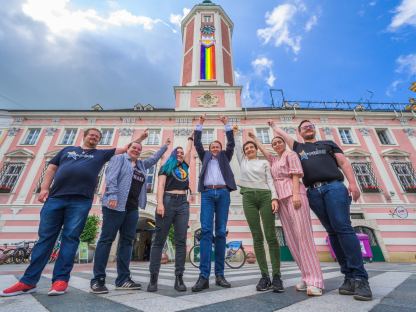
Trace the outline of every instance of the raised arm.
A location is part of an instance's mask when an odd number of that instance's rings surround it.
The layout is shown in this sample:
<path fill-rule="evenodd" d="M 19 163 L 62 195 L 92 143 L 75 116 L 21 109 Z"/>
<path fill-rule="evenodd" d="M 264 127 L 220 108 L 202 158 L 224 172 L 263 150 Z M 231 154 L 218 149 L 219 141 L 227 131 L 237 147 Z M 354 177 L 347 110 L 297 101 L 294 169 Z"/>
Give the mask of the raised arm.
<path fill-rule="evenodd" d="M 202 126 L 206 119 L 206 117 L 205 115 L 201 115 L 199 118 L 199 124 L 196 125 L 196 128 L 194 132 L 194 145 L 196 149 L 198 156 L 202 162 L 206 151 L 204 149 L 202 142 Z"/>
<path fill-rule="evenodd" d="M 188 138 L 187 144 L 185 150 L 184 160 L 188 165 L 188 166 L 190 165 L 191 157 L 191 152 L 193 144 L 194 138 L 194 133 L 192 133 Z"/>
<path fill-rule="evenodd" d="M 143 133 L 139 136 L 140 137 L 136 139 L 132 142 L 140 143 L 145 140 L 148 136 L 148 129 L 146 128 Z M 115 155 L 120 154 L 127 152 L 129 144 L 125 145 L 126 146 L 116 148 Z"/>
<path fill-rule="evenodd" d="M 267 150 L 264 145 L 260 142 L 253 132 L 249 131 L 248 134 L 249 137 L 255 142 L 259 149 L 263 154 L 266 158 L 268 160 L 270 160 L 271 155 L 272 156 Z"/>
<path fill-rule="evenodd" d="M 357 201 L 360 196 L 360 192 L 357 185 L 354 175 L 352 167 L 350 163 L 343 153 L 336 153 L 333 155 L 335 155 L 338 165 L 339 166 L 349 182 L 348 189 L 354 201 Z"/>
<path fill-rule="evenodd" d="M 157 162 L 163 155 L 166 151 L 171 141 L 170 142 L 170 138 L 167 138 L 165 144 L 155 153 L 150 157 L 143 160 L 143 164 L 145 168 L 146 169 L 147 169 L 155 165 Z"/>
<path fill-rule="evenodd" d="M 228 123 L 228 117 L 224 116 L 220 116 L 220 119 L 223 124 L 224 124 L 226 133 L 227 141 L 227 143 L 225 152 L 227 157 L 230 162 L 233 156 L 235 144 L 233 131 Z"/>
<path fill-rule="evenodd" d="M 49 164 L 46 170 L 44 177 L 44 179 L 41 185 L 41 190 L 38 197 L 38 200 L 43 203 L 45 202 L 49 194 L 49 189 L 53 180 L 55 174 L 58 168 L 58 166 L 53 164 Z"/>
<path fill-rule="evenodd" d="M 284 139 L 287 145 L 293 150 L 293 147 L 295 140 L 281 128 L 277 126 L 275 122 L 273 120 L 270 120 L 269 119 L 268 124 L 273 130 L 275 135 L 280 136 Z"/>

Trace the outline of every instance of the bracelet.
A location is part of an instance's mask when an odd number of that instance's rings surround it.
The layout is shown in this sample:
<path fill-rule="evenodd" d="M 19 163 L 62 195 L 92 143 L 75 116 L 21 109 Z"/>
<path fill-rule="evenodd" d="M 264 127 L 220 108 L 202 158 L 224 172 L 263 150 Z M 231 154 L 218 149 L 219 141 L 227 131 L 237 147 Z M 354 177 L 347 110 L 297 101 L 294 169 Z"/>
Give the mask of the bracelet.
<path fill-rule="evenodd" d="M 192 137 L 188 137 L 188 141 L 189 140 L 195 141 L 194 140 Z"/>

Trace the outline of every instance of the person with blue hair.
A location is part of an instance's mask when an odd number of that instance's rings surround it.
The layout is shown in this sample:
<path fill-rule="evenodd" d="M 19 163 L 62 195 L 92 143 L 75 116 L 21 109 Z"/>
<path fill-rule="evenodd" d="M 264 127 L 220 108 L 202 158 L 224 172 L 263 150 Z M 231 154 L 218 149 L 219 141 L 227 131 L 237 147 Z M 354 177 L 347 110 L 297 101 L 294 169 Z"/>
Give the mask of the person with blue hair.
<path fill-rule="evenodd" d="M 155 219 L 155 235 L 151 249 L 149 270 L 150 272 L 150 282 L 147 289 L 148 292 L 154 292 L 158 290 L 157 284 L 160 267 L 162 252 L 172 224 L 174 228 L 175 258 L 175 273 L 176 277 L 174 287 L 178 291 L 186 291 L 187 289 L 183 281 L 183 274 L 185 269 L 186 249 L 186 242 L 189 217 L 189 203 L 187 199 L 187 191 L 189 188 L 189 165 L 191 158 L 191 151 L 193 143 L 193 136 L 189 136 L 185 152 L 182 147 L 177 147 L 172 151 L 170 156 L 161 168 L 159 174 L 157 194 L 157 205 Z"/>

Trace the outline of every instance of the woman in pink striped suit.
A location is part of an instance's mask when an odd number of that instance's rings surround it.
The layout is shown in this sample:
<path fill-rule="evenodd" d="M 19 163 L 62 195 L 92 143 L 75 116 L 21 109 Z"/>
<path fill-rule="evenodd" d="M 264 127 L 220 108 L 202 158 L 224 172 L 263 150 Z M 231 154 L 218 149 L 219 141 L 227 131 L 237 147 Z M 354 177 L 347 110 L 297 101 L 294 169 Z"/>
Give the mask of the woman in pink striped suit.
<path fill-rule="evenodd" d="M 309 205 L 304 185 L 299 181 L 303 176 L 303 172 L 300 161 L 296 153 L 286 149 L 286 144 L 283 138 L 278 136 L 274 137 L 271 143 L 274 150 L 278 156 L 272 156 L 257 139 L 254 134 L 250 132 L 249 136 L 254 139 L 260 150 L 269 161 L 271 166 L 271 171 L 279 199 L 279 209 L 278 211 L 288 245 L 292 255 L 298 265 L 302 275 L 302 281 L 295 286 L 298 291 L 306 291 L 309 296 L 320 296 L 324 287 L 322 273 L 313 238 Z"/>

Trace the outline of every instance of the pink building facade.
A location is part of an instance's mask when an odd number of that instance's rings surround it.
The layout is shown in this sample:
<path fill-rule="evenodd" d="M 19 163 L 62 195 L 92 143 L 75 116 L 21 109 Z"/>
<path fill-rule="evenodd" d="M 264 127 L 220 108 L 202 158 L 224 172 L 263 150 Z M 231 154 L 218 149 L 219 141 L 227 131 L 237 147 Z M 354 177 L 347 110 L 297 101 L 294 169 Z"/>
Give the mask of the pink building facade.
<path fill-rule="evenodd" d="M 79 110 L 18 110 L 0 111 L 0 244 L 36 239 L 41 204 L 36 200 L 48 161 L 64 146 L 81 144 L 84 128 L 95 127 L 101 129 L 103 136 L 99 149 L 126 145 L 146 128 L 150 128 L 150 135 L 143 145 L 142 157 L 147 157 L 157 150 L 168 136 L 173 140 L 173 146 L 184 146 L 197 121 L 199 115 L 206 113 L 208 118 L 203 131 L 203 143 L 207 144 L 216 138 L 224 143 L 225 137 L 223 127 L 218 120 L 218 114 L 227 114 L 232 124 L 238 124 L 243 140 L 247 138 L 248 131 L 255 131 L 271 151 L 270 142 L 274 133 L 267 126 L 267 119 L 273 119 L 291 135 L 301 142 L 296 130 L 300 120 L 309 119 L 317 125 L 319 138 L 336 141 L 352 164 L 362 195 L 358 202 L 351 205 L 351 216 L 353 225 L 358 232 L 369 234 L 375 260 L 416 262 L 416 177 L 414 169 L 416 165 L 416 115 L 414 111 L 394 110 L 386 106 L 346 106 L 342 109 L 333 109 L 322 103 L 314 106 L 288 102 L 281 108 L 242 108 L 241 97 L 242 87 L 235 85 L 231 42 L 233 23 L 221 7 L 207 0 L 194 7 L 182 23 L 183 55 L 179 86 L 174 87 L 176 102 L 173 108 L 155 108 L 149 105 L 137 105 L 132 108 L 105 110 L 98 106 L 89 111 Z M 245 248 L 252 251 L 252 238 L 244 216 L 240 194 L 233 191 L 228 226 L 230 240 L 242 240 Z M 193 246 L 194 232 L 199 229 L 200 197 L 196 191 L 201 164 L 194 150 L 190 167 L 191 206 L 190 227 L 188 233 L 188 247 Z M 153 220 L 156 203 L 157 172 L 164 160 L 163 158 L 147 176 L 148 203 L 145 211 L 140 211 L 138 230 L 144 229 L 147 222 Z M 321 260 L 330 260 L 329 250 L 325 242 L 326 232 L 315 215 L 311 211 L 315 240 Z M 101 215 L 101 199 L 105 186 L 103 172 L 100 176 L 91 213 Z M 149 243 L 148 232 L 138 232 L 135 257 L 142 260 L 145 246 Z M 284 257 L 290 259 L 280 222 L 277 218 L 276 226 Z M 239 176 L 237 161 L 233 158 L 232 165 L 237 181 Z"/>

